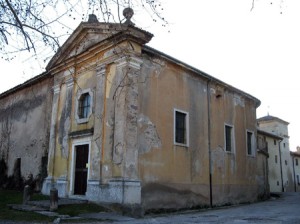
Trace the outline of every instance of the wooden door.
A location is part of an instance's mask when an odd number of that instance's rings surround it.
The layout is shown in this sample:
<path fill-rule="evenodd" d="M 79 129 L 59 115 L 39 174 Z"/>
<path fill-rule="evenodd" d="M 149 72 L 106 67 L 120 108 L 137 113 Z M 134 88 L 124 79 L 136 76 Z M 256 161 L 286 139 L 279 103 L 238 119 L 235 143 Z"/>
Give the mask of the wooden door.
<path fill-rule="evenodd" d="M 88 170 L 87 166 L 88 162 L 89 146 L 90 145 L 79 145 L 75 147 L 76 153 L 75 175 L 74 194 L 77 195 L 85 195 L 87 187 L 87 178 Z"/>

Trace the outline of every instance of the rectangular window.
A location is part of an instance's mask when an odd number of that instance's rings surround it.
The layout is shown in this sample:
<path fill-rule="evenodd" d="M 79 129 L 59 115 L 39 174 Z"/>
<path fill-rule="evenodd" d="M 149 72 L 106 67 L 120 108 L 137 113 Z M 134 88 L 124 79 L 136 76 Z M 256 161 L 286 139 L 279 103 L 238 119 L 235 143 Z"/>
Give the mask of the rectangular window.
<path fill-rule="evenodd" d="M 247 151 L 248 155 L 254 155 L 254 137 L 253 132 L 247 131 L 247 137 L 246 135 L 247 139 Z"/>
<path fill-rule="evenodd" d="M 81 95 L 79 101 L 79 105 L 78 114 L 79 118 L 87 118 L 89 114 L 90 106 L 90 98 L 91 98 L 89 93 L 85 93 Z"/>
<path fill-rule="evenodd" d="M 233 144 L 234 143 L 233 138 L 233 127 L 228 125 L 225 125 L 225 151 L 229 152 L 233 152 L 234 151 Z"/>
<path fill-rule="evenodd" d="M 278 161 L 277 155 L 275 155 L 275 163 L 279 162 Z"/>
<path fill-rule="evenodd" d="M 285 165 L 287 165 L 288 164 L 286 159 L 285 161 Z"/>
<path fill-rule="evenodd" d="M 295 159 L 296 166 L 298 166 L 298 159 Z"/>
<path fill-rule="evenodd" d="M 174 126 L 175 124 L 174 131 L 174 143 L 177 144 L 187 146 L 189 145 L 189 129 L 188 125 L 189 121 L 188 114 L 189 113 L 177 110 L 174 110 Z"/>
<path fill-rule="evenodd" d="M 283 145 L 285 149 L 286 144 L 284 142 Z"/>
<path fill-rule="evenodd" d="M 274 140 L 274 145 L 278 144 L 277 143 L 275 139 Z"/>
<path fill-rule="evenodd" d="M 297 175 L 297 184 L 300 185 L 299 175 Z"/>

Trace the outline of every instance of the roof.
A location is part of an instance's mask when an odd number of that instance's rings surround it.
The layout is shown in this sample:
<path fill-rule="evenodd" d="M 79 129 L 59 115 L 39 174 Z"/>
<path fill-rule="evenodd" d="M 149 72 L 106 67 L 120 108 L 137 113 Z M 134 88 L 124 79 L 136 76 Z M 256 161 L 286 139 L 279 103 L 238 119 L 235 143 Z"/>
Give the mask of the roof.
<path fill-rule="evenodd" d="M 143 48 L 143 52 L 148 54 L 152 54 L 158 57 L 160 57 L 164 59 L 179 65 L 184 68 L 193 72 L 199 75 L 208 80 L 210 80 L 219 84 L 233 91 L 237 92 L 254 101 L 255 101 L 256 105 L 256 107 L 259 107 L 261 103 L 260 100 L 249 94 L 226 83 L 202 71 L 175 58 L 157 50 L 153 48 L 146 45 L 144 45 Z"/>
<path fill-rule="evenodd" d="M 286 125 L 290 124 L 288 122 L 281 119 L 280 118 L 268 115 L 263 117 L 262 117 L 256 120 L 259 122 L 267 122 L 276 121 L 284 124 Z"/>
<path fill-rule="evenodd" d="M 112 41 L 118 40 L 122 40 L 122 38 L 132 39 L 136 41 L 143 46 L 143 53 L 154 55 L 165 59 L 199 75 L 208 80 L 217 83 L 254 101 L 257 108 L 261 102 L 256 98 L 251 95 L 228 84 L 212 76 L 185 63 L 166 54 L 155 49 L 145 45 L 154 36 L 148 32 L 138 28 L 131 25 L 115 23 L 103 23 L 97 22 L 83 22 L 79 24 L 79 25 L 62 46 L 58 51 L 52 58 L 46 68 L 46 72 L 29 80 L 26 82 L 11 89 L 0 95 L 0 98 L 20 89 L 24 87 L 35 83 L 51 74 L 51 68 L 52 68 L 59 64 L 64 65 L 64 61 L 69 59 L 66 57 L 72 57 L 71 52 L 76 48 L 76 44 L 80 44 L 83 39 L 88 37 L 87 35 L 92 33 L 98 36 L 97 40 L 88 46 L 86 44 L 85 48 L 81 49 L 81 52 L 76 51 L 76 55 L 83 53 L 85 54 L 90 51 L 93 46 L 105 41 L 111 40 Z"/>
<path fill-rule="evenodd" d="M 257 133 L 262 135 L 270 137 L 275 139 L 282 140 L 283 138 L 273 133 L 268 132 L 260 129 L 258 127 L 257 129 Z"/>
<path fill-rule="evenodd" d="M 9 95 L 14 93 L 20 90 L 30 86 L 39 82 L 40 82 L 45 79 L 50 78 L 50 74 L 47 72 L 45 72 L 32 78 L 28 80 L 23 83 L 16 86 L 0 94 L 0 99 L 2 99 L 8 96 Z"/>
<path fill-rule="evenodd" d="M 293 156 L 300 157 L 300 152 L 298 151 L 290 151 L 290 154 Z"/>
<path fill-rule="evenodd" d="M 90 22 L 81 22 L 79 25 L 64 43 L 58 50 L 57 52 L 51 59 L 46 67 L 47 71 L 59 64 L 66 61 L 67 59 L 72 58 L 85 52 L 90 52 L 93 47 L 99 44 L 110 41 L 111 43 L 116 44 L 124 40 L 124 39 L 131 40 L 143 45 L 149 42 L 153 36 L 153 34 L 132 25 L 116 23 Z"/>

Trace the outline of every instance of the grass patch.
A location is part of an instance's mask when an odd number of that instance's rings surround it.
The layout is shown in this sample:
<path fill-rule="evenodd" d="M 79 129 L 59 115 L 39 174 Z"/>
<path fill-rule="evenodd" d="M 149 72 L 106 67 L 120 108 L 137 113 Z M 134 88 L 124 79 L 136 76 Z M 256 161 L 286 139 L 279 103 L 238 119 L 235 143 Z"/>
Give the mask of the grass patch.
<path fill-rule="evenodd" d="M 32 195 L 31 198 L 32 201 L 49 200 L 50 200 L 50 197 L 46 195 L 43 195 L 39 193 L 36 193 Z"/>
<path fill-rule="evenodd" d="M 22 221 L 29 222 L 52 222 L 57 217 L 50 217 L 38 214 L 34 212 L 20 211 L 11 209 L 6 205 L 11 204 L 22 204 L 23 200 L 23 192 L 11 190 L 0 190 L 0 220 Z M 99 205 L 92 203 L 86 203 L 82 204 L 60 205 L 56 212 L 62 215 L 77 216 L 80 214 L 89 213 L 105 212 L 107 209 Z M 49 197 L 41 194 L 33 194 L 30 200 L 50 200 Z M 88 222 L 93 220 L 84 219 L 84 220 L 80 219 L 81 220 L 65 220 L 62 222 L 81 222 L 83 221 Z"/>
<path fill-rule="evenodd" d="M 6 205 L 9 204 L 21 204 L 23 199 L 23 193 L 18 191 L 6 190 L 0 190 L 0 199 L 1 197 L 0 204 L 0 220 L 24 221 L 53 221 L 54 219 L 53 217 L 49 217 L 38 214 L 34 212 L 27 212 L 19 211 L 11 209 Z"/>
<path fill-rule="evenodd" d="M 59 206 L 57 211 L 60 215 L 61 214 L 72 216 L 78 216 L 79 214 L 92 213 L 96 213 L 109 211 L 107 209 L 103 207 L 93 203 L 84 203 L 86 204 L 81 204 L 63 205 Z"/>

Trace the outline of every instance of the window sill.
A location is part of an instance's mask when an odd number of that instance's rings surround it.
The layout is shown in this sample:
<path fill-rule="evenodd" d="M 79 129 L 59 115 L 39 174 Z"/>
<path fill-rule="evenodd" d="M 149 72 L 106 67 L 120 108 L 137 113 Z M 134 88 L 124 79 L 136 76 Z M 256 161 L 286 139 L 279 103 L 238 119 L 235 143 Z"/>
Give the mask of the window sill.
<path fill-rule="evenodd" d="M 177 143 L 174 143 L 174 146 L 177 146 L 187 148 L 190 146 L 186 144 Z"/>
<path fill-rule="evenodd" d="M 253 158 L 257 157 L 255 155 L 247 154 L 247 157 Z"/>
<path fill-rule="evenodd" d="M 224 150 L 224 152 L 230 155 L 234 155 L 235 153 L 236 152 L 230 151 L 228 151 Z"/>
<path fill-rule="evenodd" d="M 88 123 L 89 119 L 90 118 L 83 118 L 79 119 L 81 118 L 76 118 L 76 122 L 79 124 Z"/>

